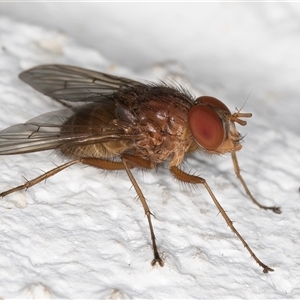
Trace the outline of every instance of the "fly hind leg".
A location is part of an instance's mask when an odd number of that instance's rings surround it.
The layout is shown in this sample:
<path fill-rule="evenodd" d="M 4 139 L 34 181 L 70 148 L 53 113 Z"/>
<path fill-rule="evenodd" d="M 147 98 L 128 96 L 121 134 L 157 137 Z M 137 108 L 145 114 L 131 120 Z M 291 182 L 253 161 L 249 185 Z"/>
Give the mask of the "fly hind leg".
<path fill-rule="evenodd" d="M 40 182 L 54 175 L 72 165 L 80 162 L 80 159 L 77 159 L 57 167 L 45 173 L 44 174 L 33 179 L 28 181 L 24 184 L 11 189 L 0 193 L 0 197 L 4 197 L 10 194 L 20 190 L 27 189 Z"/>

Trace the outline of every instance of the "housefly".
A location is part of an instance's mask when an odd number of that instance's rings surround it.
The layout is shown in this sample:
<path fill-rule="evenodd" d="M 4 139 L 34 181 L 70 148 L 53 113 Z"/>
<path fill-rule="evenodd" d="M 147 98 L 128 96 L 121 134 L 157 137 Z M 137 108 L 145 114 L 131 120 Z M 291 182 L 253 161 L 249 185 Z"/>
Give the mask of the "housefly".
<path fill-rule="evenodd" d="M 125 170 L 141 202 L 148 221 L 153 249 L 154 258 L 151 263 L 153 267 L 157 263 L 162 267 L 164 263 L 159 254 L 151 218 L 152 214 L 141 190 L 131 171 L 132 168 L 152 169 L 162 162 L 168 161 L 169 172 L 180 181 L 192 184 L 203 184 L 224 219 L 265 273 L 273 270 L 259 259 L 236 229 L 204 178 L 184 172 L 179 166 L 187 155 L 196 151 L 209 154 L 220 154 L 231 153 L 235 173 L 252 201 L 261 208 L 277 213 L 281 212 L 279 207 L 268 207 L 257 202 L 250 192 L 241 174 L 236 154 L 242 147 L 240 142 L 242 138 L 234 123 L 244 126 L 248 123 L 242 118 L 250 118 L 252 114 L 238 111 L 232 114 L 224 103 L 212 96 L 202 96 L 195 99 L 190 93 L 183 88 L 162 83 L 145 83 L 67 65 L 40 65 L 20 74 L 19 78 L 38 91 L 64 104 L 64 109 L 44 114 L 30 120 L 23 124 L 14 125 L 0 132 L 0 155 L 20 154 L 53 149 L 59 150 L 69 161 L 24 184 L 1 193 L 2 197 L 19 190 L 26 189 L 75 164 L 80 163 L 106 170 Z"/>

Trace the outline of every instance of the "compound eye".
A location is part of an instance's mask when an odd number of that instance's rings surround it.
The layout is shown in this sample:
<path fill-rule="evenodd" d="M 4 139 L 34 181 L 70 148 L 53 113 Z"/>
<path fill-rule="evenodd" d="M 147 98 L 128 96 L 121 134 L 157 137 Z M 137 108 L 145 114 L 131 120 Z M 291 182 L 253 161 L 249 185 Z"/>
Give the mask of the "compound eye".
<path fill-rule="evenodd" d="M 202 147 L 207 150 L 211 150 L 212 151 L 217 149 L 223 142 L 225 138 L 225 132 L 223 122 L 217 112 L 212 108 L 208 106 L 202 105 L 195 105 L 190 109 L 188 117 L 189 126 L 193 136 L 196 142 Z"/>
<path fill-rule="evenodd" d="M 203 104 L 207 104 L 215 107 L 219 109 L 221 109 L 229 113 L 230 113 L 230 111 L 226 105 L 221 101 L 216 98 L 209 96 L 201 96 L 196 99 L 196 103 L 198 104 L 202 103 Z"/>

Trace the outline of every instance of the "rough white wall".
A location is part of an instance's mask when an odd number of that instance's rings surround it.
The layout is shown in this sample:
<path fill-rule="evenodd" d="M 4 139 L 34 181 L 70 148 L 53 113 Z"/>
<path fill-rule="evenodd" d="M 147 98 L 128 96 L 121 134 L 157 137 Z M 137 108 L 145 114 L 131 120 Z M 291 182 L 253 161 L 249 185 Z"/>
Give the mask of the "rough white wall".
<path fill-rule="evenodd" d="M 24 192 L 19 192 L 1 200 L 0 211 L 0 298 L 41 298 L 52 297 L 77 298 L 299 298 L 299 215 L 300 207 L 299 104 L 300 61 L 299 56 L 299 4 L 249 4 L 245 6 L 233 3 L 188 5 L 182 4 L 89 4 L 29 4 L 31 9 L 25 10 L 23 4 L 0 3 L 0 33 L 0 112 L 1 128 L 27 120 L 39 114 L 60 108 L 58 104 L 32 90 L 16 77 L 23 70 L 42 63 L 66 63 L 138 79 L 174 78 L 190 88 L 194 94 L 204 93 L 219 97 L 232 109 L 242 106 L 251 92 L 243 111 L 253 112 L 253 117 L 241 132 L 246 135 L 242 150 L 238 156 L 245 179 L 253 193 L 262 203 L 281 206 L 283 213 L 279 215 L 259 210 L 248 200 L 234 174 L 229 157 L 209 157 L 191 156 L 184 167 L 205 177 L 237 228 L 261 260 L 275 269 L 274 273 L 264 274 L 226 225 L 204 188 L 200 187 L 195 191 L 179 185 L 168 173 L 165 165 L 156 172 L 134 172 L 156 218 L 154 222 L 159 248 L 165 260 L 165 268 L 151 267 L 152 252 L 146 219 L 129 181 L 123 172 L 105 174 L 94 168 L 75 166 Z M 65 160 L 50 152 L 25 155 L 0 157 L 0 191 L 13 187 L 50 169 Z M 20 22 L 21 18 L 28 23 L 35 22 L 35 26 Z"/>

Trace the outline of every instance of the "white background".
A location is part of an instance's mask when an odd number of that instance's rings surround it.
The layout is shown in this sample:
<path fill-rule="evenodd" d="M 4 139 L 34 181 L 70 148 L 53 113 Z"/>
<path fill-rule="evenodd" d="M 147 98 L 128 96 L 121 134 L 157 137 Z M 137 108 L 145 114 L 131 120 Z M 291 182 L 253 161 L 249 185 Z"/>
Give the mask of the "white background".
<path fill-rule="evenodd" d="M 18 73 L 32 66 L 47 63 L 67 63 L 140 80 L 173 79 L 185 85 L 196 95 L 207 94 L 220 98 L 233 110 L 242 107 L 248 97 L 243 111 L 254 113 L 246 127 L 238 127 L 242 134 L 246 134 L 242 150 L 238 156 L 245 179 L 256 198 L 264 204 L 282 206 L 282 215 L 260 210 L 247 198 L 234 174 L 229 156 L 213 157 L 194 155 L 186 159 L 185 168 L 204 177 L 240 232 L 261 260 L 276 270 L 272 273 L 264 274 L 225 223 L 203 187 L 194 190 L 175 181 L 168 172 L 166 164 L 154 172 L 134 172 L 155 216 L 154 223 L 159 250 L 165 260 L 165 268 L 151 267 L 152 252 L 146 219 L 129 181 L 123 172 L 106 174 L 97 169 L 81 166 L 74 166 L 24 192 L 18 192 L 0 200 L 0 297 L 7 298 L 18 297 L 107 298 L 220 298 L 271 299 L 300 297 L 299 221 L 300 207 L 300 128 L 299 123 L 300 103 L 300 3 L 133 3 L 129 4 L 115 3 L 0 3 L 0 114 L 1 128 L 25 121 L 39 114 L 60 108 L 58 104 L 37 93 L 18 79 Z M 11 188 L 39 175 L 66 160 L 51 152 L 0 157 L 0 191 Z"/>

